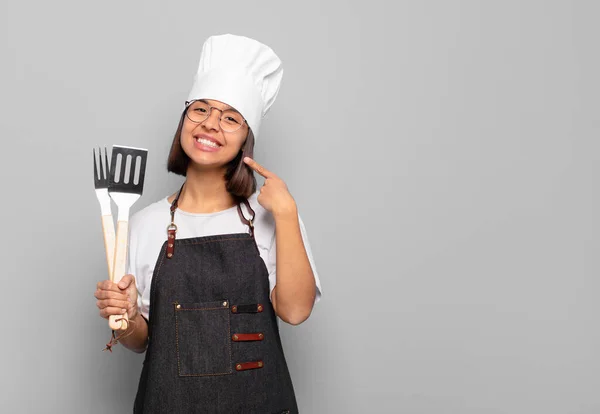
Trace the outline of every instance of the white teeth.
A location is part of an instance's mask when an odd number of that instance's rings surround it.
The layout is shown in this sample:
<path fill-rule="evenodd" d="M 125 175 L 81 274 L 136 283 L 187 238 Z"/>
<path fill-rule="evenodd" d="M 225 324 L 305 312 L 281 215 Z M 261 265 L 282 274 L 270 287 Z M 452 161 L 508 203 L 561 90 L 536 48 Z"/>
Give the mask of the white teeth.
<path fill-rule="evenodd" d="M 220 146 L 212 141 L 202 138 L 198 138 L 197 141 L 198 142 L 204 145 L 209 146 L 214 148 L 218 148 Z"/>

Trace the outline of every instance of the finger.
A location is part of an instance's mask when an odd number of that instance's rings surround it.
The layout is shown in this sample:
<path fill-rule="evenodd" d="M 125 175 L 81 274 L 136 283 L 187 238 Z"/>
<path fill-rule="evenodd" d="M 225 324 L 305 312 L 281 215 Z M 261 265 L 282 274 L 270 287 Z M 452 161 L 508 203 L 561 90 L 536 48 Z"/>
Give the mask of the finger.
<path fill-rule="evenodd" d="M 101 309 L 99 312 L 102 317 L 107 319 L 112 315 L 123 315 L 126 311 L 125 309 L 118 307 L 106 307 L 108 308 Z"/>
<path fill-rule="evenodd" d="M 281 184 L 281 183 L 285 184 L 281 179 L 273 174 L 274 175 L 270 177 L 265 179 L 263 185 L 264 186 L 277 184 Z"/>
<path fill-rule="evenodd" d="M 118 286 L 121 289 L 125 289 L 129 287 L 132 282 L 135 283 L 135 279 L 133 275 L 129 274 L 126 275 L 119 281 Z"/>
<path fill-rule="evenodd" d="M 275 178 L 276 176 L 275 174 L 271 172 L 251 158 L 249 157 L 245 157 L 244 160 L 245 163 L 256 172 L 265 178 Z"/>
<path fill-rule="evenodd" d="M 129 296 L 121 292 L 117 292 L 104 290 L 100 290 L 96 292 L 94 296 L 98 299 L 101 300 L 110 299 L 114 299 L 126 301 L 128 297 Z"/>
<path fill-rule="evenodd" d="M 97 306 L 99 309 L 103 309 L 108 307 L 112 307 L 124 309 L 128 309 L 129 308 L 131 304 L 129 302 L 121 300 L 113 299 L 107 299 L 105 300 L 98 300 L 97 302 Z"/>
<path fill-rule="evenodd" d="M 138 292 L 136 287 L 135 286 L 131 286 L 125 291 L 129 301 L 134 302 L 136 302 L 138 297 Z"/>
<path fill-rule="evenodd" d="M 97 285 L 97 289 L 104 290 L 108 290 L 117 292 L 121 292 L 117 285 L 109 280 L 105 280 L 100 282 Z"/>

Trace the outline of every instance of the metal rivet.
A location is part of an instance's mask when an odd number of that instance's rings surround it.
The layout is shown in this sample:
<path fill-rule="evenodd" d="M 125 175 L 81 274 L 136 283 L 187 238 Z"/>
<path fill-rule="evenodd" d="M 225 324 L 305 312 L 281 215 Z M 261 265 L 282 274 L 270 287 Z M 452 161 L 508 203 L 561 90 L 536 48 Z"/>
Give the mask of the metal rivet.
<path fill-rule="evenodd" d="M 261 339 L 263 339 L 264 335 L 261 333 L 257 336 Z"/>
<path fill-rule="evenodd" d="M 173 254 L 172 253 L 168 253 L 167 256 L 168 258 L 169 256 L 169 258 L 173 256 Z"/>
<path fill-rule="evenodd" d="M 232 308 L 232 312 L 235 313 L 237 312 L 237 306 L 233 306 Z"/>
<path fill-rule="evenodd" d="M 258 367 L 262 367 L 263 366 L 263 362 L 258 362 Z"/>
<path fill-rule="evenodd" d="M 174 237 L 174 235 L 169 235 L 169 238 L 173 239 Z"/>
<path fill-rule="evenodd" d="M 177 309 L 181 309 L 181 305 L 179 303 L 176 307 Z"/>
<path fill-rule="evenodd" d="M 173 245 L 174 244 L 170 243 L 169 242 L 168 247 L 173 247 Z"/>
<path fill-rule="evenodd" d="M 257 309 L 259 310 L 257 311 L 262 311 L 263 309 L 262 305 L 259 305 Z"/>
<path fill-rule="evenodd" d="M 237 370 L 241 370 L 242 368 L 242 367 L 239 363 L 236 367 Z"/>
<path fill-rule="evenodd" d="M 233 340 L 237 341 L 238 340 L 238 336 L 237 335 L 233 335 Z"/>
<path fill-rule="evenodd" d="M 227 307 L 227 302 L 226 301 L 224 302 L 223 303 L 224 308 L 226 305 Z"/>

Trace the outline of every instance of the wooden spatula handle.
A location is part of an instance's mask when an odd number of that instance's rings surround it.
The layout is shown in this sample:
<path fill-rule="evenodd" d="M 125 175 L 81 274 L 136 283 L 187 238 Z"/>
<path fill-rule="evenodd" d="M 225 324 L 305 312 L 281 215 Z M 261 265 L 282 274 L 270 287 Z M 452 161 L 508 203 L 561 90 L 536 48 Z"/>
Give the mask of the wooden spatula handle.
<path fill-rule="evenodd" d="M 112 281 L 117 284 L 125 274 L 126 270 L 128 235 L 128 221 L 118 221 L 117 226 L 116 241 L 114 253 L 114 268 L 112 276 Z M 128 317 L 126 313 L 125 315 L 112 315 L 109 319 L 109 326 L 115 330 L 126 330 L 128 326 Z M 120 321 L 116 321 L 122 318 L 125 320 Z"/>

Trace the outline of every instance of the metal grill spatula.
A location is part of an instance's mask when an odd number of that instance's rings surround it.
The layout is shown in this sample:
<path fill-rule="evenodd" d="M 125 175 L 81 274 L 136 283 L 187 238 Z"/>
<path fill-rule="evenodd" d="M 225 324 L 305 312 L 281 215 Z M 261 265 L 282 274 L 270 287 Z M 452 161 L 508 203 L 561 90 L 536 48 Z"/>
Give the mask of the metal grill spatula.
<path fill-rule="evenodd" d="M 113 146 L 112 152 L 108 193 L 118 208 L 118 213 L 113 275 L 111 280 L 117 284 L 125 274 L 126 268 L 128 237 L 128 226 L 130 207 L 142 196 L 148 150 L 121 146 Z M 128 323 L 127 312 L 123 317 L 113 314 L 109 319 L 109 326 L 114 330 L 127 330 Z"/>

